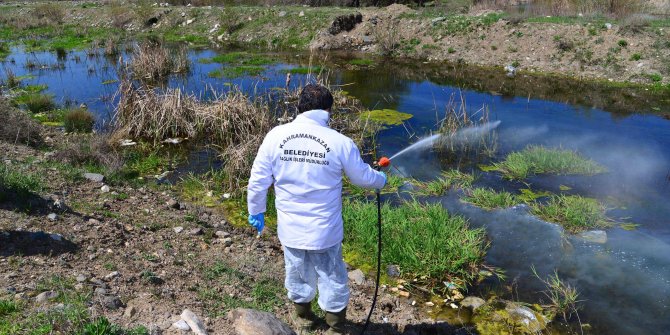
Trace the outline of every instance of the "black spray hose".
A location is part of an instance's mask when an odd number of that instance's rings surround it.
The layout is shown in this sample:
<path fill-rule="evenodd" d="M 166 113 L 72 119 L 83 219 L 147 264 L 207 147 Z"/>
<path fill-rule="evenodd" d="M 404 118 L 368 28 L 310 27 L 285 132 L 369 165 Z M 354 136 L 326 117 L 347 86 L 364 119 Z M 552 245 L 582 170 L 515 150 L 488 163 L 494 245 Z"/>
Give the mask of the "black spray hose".
<path fill-rule="evenodd" d="M 382 237 L 382 220 L 381 211 L 380 190 L 376 190 L 377 214 L 378 241 L 377 250 L 377 271 L 375 285 L 375 289 L 372 304 L 364 326 L 360 333 L 362 335 L 364 334 L 368 327 L 375 307 L 378 294 L 379 285 L 380 281 L 381 265 Z"/>

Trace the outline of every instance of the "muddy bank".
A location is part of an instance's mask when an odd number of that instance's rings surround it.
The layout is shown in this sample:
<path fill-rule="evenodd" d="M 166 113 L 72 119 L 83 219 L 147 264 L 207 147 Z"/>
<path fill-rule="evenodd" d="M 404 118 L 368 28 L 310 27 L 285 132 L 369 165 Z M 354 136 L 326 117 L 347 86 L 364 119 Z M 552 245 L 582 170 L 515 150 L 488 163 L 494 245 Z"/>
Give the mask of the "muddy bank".
<path fill-rule="evenodd" d="M 445 61 L 494 67 L 512 66 L 518 71 L 549 73 L 575 78 L 603 80 L 607 82 L 628 82 L 660 86 L 670 82 L 670 43 L 670 24 L 661 19 L 637 26 L 615 20 L 579 18 L 539 18 L 515 19 L 502 12 L 476 11 L 466 14 L 443 12 L 430 8 L 415 10 L 403 5 L 393 5 L 385 8 L 265 7 L 188 7 L 129 6 L 118 8 L 98 3 L 92 5 L 58 2 L 63 9 L 62 21 L 52 22 L 35 21 L 35 9 L 33 4 L 6 4 L 1 7 L 4 40 L 12 43 L 23 37 L 23 42 L 32 41 L 44 33 L 44 24 L 62 28 L 66 35 L 72 27 L 85 28 L 85 34 L 92 34 L 85 43 L 60 43 L 66 47 L 88 48 L 91 41 L 124 35 L 129 39 L 144 36 L 153 36 L 172 41 L 184 42 L 193 46 L 242 47 L 266 50 L 354 50 L 373 55 L 385 54 L 401 59 L 410 59 L 440 64 Z M 31 48 L 57 49 L 58 46 L 30 42 Z"/>

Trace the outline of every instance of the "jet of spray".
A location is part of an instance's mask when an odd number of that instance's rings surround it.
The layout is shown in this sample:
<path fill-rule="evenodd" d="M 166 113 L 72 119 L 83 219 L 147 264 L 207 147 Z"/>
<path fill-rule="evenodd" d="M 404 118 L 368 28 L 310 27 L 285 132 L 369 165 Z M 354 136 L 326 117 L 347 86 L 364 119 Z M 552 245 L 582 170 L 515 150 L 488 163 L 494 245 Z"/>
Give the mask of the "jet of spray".
<path fill-rule="evenodd" d="M 483 135 L 495 129 L 500 125 L 501 121 L 488 122 L 482 125 L 463 128 L 453 134 L 448 135 L 451 139 L 453 141 L 457 143 L 471 143 L 476 141 Z M 431 147 L 445 134 L 435 134 L 422 139 L 397 153 L 390 158 L 390 161 L 397 157 L 408 152 Z"/>

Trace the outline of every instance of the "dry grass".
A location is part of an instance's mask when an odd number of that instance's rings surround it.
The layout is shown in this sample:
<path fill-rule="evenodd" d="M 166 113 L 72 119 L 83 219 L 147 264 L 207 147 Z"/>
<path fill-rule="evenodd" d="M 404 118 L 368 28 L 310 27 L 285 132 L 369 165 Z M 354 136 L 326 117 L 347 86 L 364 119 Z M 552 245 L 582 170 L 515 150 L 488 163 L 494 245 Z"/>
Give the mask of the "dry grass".
<path fill-rule="evenodd" d="M 122 28 L 126 25 L 132 21 L 134 15 L 129 6 L 121 1 L 117 0 L 113 0 L 109 2 L 107 7 L 109 16 L 111 20 L 112 25 L 117 28 Z"/>
<path fill-rule="evenodd" d="M 112 141 L 119 141 L 123 139 L 145 139 L 157 144 L 169 137 L 186 137 L 196 140 L 202 140 L 217 148 L 223 161 L 224 187 L 228 192 L 241 192 L 248 178 L 253 160 L 264 137 L 274 126 L 280 123 L 279 118 L 293 117 L 296 113 L 298 90 L 278 93 L 281 96 L 257 97 L 252 99 L 236 88 L 227 93 L 216 96 L 209 102 L 201 102 L 193 95 L 184 93 L 177 89 L 168 88 L 161 92 L 141 84 L 136 84 L 127 78 L 121 81 L 117 95 L 119 101 L 115 113 L 115 128 Z M 359 102 L 334 89 L 335 105 L 331 119 L 331 127 L 351 137 L 360 145 L 374 134 L 377 128 L 360 119 L 356 113 L 362 109 Z"/>
<path fill-rule="evenodd" d="M 588 16 L 601 15 L 611 16 L 617 18 L 625 18 L 635 14 L 643 12 L 646 8 L 645 1 L 641 0 L 533 0 L 531 9 L 532 14 L 539 15 L 570 16 L 581 14 Z"/>
<path fill-rule="evenodd" d="M 133 77 L 145 80 L 154 81 L 162 79 L 173 73 L 181 73 L 188 72 L 190 65 L 190 61 L 188 58 L 186 48 L 179 48 L 173 51 L 156 43 L 146 42 L 136 46 L 133 53 L 131 62 L 125 66 L 133 73 Z"/>
<path fill-rule="evenodd" d="M 0 140 L 12 143 L 20 143 L 33 146 L 38 146 L 44 142 L 41 135 L 42 127 L 25 112 L 14 108 L 6 99 L 0 97 L 0 121 Z"/>
<path fill-rule="evenodd" d="M 98 135 L 94 136 L 86 135 L 79 135 L 65 137 L 62 147 L 54 156 L 55 160 L 75 166 L 93 166 L 104 167 L 106 171 L 111 172 L 119 171 L 123 167 L 124 163 L 122 155 L 113 145 L 109 137 L 104 135 Z"/>
<path fill-rule="evenodd" d="M 37 5 L 32 12 L 33 16 L 39 20 L 44 20 L 48 21 L 52 23 L 58 24 L 62 23 L 66 14 L 65 9 L 61 5 L 57 3 L 46 2 Z"/>

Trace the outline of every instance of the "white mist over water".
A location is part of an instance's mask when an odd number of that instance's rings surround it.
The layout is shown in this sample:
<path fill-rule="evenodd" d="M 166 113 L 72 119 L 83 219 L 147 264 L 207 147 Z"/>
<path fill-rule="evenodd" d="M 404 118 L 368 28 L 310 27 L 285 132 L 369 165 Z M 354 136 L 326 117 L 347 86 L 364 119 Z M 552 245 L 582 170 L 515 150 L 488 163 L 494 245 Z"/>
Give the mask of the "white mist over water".
<path fill-rule="evenodd" d="M 450 136 L 452 141 L 459 143 L 466 143 L 475 141 L 483 135 L 495 129 L 500 125 L 501 121 L 490 122 L 479 126 L 473 126 L 464 128 L 451 135 Z M 443 136 L 443 134 L 435 134 L 422 139 L 397 153 L 390 157 L 391 160 L 405 153 L 416 150 L 423 149 L 433 146 L 433 144 Z"/>

